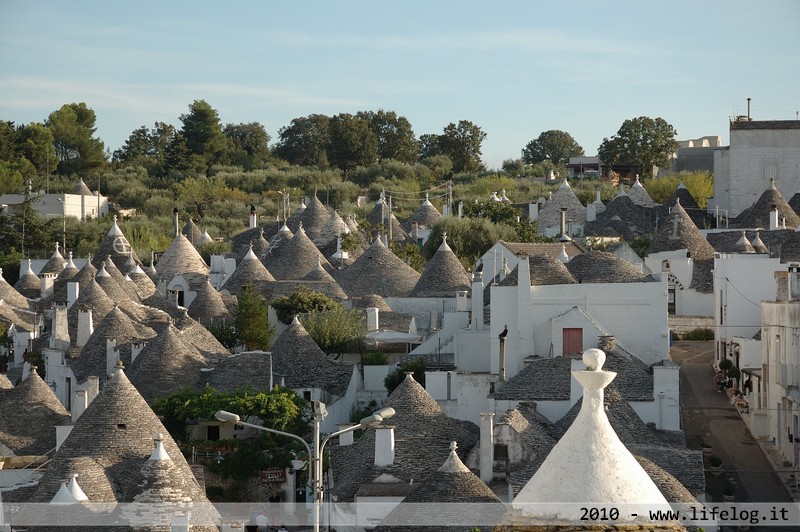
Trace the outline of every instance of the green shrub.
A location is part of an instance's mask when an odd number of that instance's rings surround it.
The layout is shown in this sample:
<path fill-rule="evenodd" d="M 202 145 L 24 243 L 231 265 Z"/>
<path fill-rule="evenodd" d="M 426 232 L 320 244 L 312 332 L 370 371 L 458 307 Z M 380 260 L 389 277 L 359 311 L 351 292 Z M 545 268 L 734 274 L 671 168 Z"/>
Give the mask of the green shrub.
<path fill-rule="evenodd" d="M 714 340 L 714 333 L 712 329 L 708 328 L 695 328 L 695 329 L 685 332 L 681 337 L 682 340 L 687 341 L 709 341 Z"/>
<path fill-rule="evenodd" d="M 388 365 L 388 355 L 384 353 L 380 352 L 367 352 L 362 356 L 361 363 L 363 366 L 372 365 Z"/>

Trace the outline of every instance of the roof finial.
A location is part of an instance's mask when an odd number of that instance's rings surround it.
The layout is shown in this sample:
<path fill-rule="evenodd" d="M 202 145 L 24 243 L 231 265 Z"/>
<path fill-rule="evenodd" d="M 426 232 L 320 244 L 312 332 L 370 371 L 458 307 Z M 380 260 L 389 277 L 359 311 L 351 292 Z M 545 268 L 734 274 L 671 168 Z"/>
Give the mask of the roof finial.
<path fill-rule="evenodd" d="M 449 445 L 451 452 L 454 452 L 457 448 L 457 442 L 455 441 L 451 441 Z"/>

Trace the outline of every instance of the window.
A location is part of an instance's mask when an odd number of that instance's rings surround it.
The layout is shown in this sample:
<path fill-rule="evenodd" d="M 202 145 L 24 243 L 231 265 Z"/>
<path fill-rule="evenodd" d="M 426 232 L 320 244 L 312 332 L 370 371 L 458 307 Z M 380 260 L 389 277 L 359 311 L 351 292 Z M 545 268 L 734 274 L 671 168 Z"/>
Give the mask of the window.
<path fill-rule="evenodd" d="M 207 428 L 207 440 L 212 441 L 218 441 L 220 438 L 220 425 L 209 425 Z"/>
<path fill-rule="evenodd" d="M 496 444 L 494 446 L 494 460 L 508 460 L 509 456 L 508 451 L 508 445 Z"/>
<path fill-rule="evenodd" d="M 312 398 L 311 391 L 309 390 L 304 390 L 303 393 L 303 397 L 305 401 L 311 402 Z"/>

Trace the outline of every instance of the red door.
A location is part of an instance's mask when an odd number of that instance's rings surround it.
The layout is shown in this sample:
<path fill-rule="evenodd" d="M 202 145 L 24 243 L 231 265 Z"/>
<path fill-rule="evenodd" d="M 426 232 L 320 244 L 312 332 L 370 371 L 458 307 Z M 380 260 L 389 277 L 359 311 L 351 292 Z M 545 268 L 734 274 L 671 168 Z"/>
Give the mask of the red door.
<path fill-rule="evenodd" d="M 562 355 L 581 354 L 583 351 L 582 328 L 564 328 L 562 334 L 563 343 Z"/>

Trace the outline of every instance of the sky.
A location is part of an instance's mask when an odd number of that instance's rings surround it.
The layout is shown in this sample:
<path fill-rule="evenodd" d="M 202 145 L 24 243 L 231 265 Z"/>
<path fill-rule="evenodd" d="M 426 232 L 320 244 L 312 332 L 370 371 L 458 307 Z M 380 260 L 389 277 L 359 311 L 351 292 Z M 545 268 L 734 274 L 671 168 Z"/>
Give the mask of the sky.
<path fill-rule="evenodd" d="M 800 105 L 800 2 L 795 0 L 593 1 L 513 1 L 481 2 L 469 0 L 321 1 L 81 1 L 0 0 L 0 119 L 22 124 L 40 122 L 65 103 L 84 102 L 97 113 L 97 135 L 111 152 L 122 145 L 134 129 L 161 121 L 181 127 L 180 117 L 194 100 L 205 100 L 218 111 L 222 123 L 261 122 L 275 143 L 279 130 L 297 117 L 383 109 L 408 118 L 417 135 L 439 133 L 449 124 L 469 119 L 487 134 L 481 153 L 488 168 L 499 168 L 504 160 L 519 158 L 525 145 L 546 130 L 568 131 L 590 155 L 630 117 L 662 117 L 677 130 L 679 140 L 715 135 L 727 146 L 729 118 L 747 113 L 747 97 L 751 98 L 751 116 L 758 120 L 797 119 Z"/>

